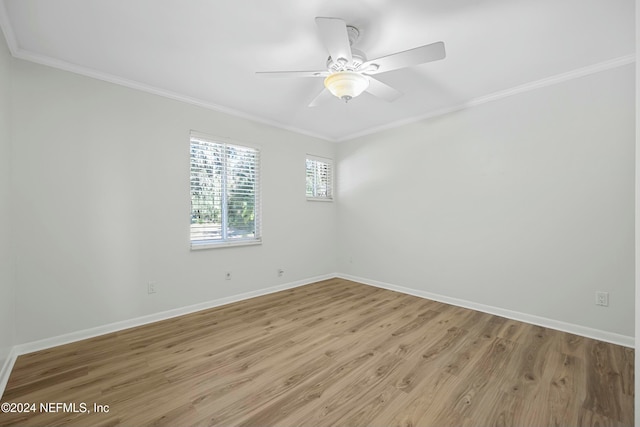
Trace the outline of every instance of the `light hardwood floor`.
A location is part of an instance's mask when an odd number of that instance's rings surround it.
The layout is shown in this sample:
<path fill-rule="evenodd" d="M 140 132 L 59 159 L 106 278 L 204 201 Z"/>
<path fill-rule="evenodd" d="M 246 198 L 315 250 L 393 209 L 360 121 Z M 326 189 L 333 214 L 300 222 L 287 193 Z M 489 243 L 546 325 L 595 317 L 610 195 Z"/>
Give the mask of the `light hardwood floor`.
<path fill-rule="evenodd" d="M 109 413 L 54 413 L 0 414 L 0 425 L 137 426 L 141 425 L 298 426 L 628 426 L 633 424 L 633 350 L 606 343 L 340 279 L 325 281 L 18 357 L 1 402 L 39 403 L 44 402 L 85 403 L 90 411 L 95 403 L 109 406 Z"/>

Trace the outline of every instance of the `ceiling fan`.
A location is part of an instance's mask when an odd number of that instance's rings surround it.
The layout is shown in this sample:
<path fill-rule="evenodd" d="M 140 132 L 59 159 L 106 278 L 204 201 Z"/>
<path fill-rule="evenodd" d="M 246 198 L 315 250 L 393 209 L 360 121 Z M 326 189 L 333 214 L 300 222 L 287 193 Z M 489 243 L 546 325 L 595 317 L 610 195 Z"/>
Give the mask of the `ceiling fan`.
<path fill-rule="evenodd" d="M 375 96 L 390 102 L 400 97 L 402 93 L 382 82 L 372 77 L 377 74 L 425 63 L 444 59 L 446 54 L 443 41 L 438 42 L 399 52 L 368 61 L 364 53 L 352 47 L 358 39 L 360 33 L 357 28 L 346 24 L 342 19 L 326 17 L 316 17 L 315 21 L 321 38 L 329 53 L 326 70 L 310 71 L 275 71 L 257 72 L 258 76 L 269 77 L 324 77 L 324 83 L 325 89 L 313 99 L 309 106 L 315 106 L 331 95 L 338 97 L 346 102 L 366 91 Z"/>

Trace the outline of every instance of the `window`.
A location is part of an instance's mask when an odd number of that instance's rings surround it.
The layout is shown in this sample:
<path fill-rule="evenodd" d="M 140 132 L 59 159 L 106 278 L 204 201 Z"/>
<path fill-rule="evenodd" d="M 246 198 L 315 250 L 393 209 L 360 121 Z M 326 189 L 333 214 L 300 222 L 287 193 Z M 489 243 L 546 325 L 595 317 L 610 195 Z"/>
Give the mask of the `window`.
<path fill-rule="evenodd" d="M 241 244 L 255 244 L 261 242 L 260 225 L 260 186 L 259 179 L 260 151 L 255 148 L 221 142 L 192 132 L 190 140 L 190 165 L 191 222 L 190 231 L 191 248 L 196 249 Z"/>
<path fill-rule="evenodd" d="M 331 201 L 333 196 L 333 173 L 332 160 L 315 156 L 307 155 L 306 160 L 306 196 L 308 200 L 324 200 Z"/>

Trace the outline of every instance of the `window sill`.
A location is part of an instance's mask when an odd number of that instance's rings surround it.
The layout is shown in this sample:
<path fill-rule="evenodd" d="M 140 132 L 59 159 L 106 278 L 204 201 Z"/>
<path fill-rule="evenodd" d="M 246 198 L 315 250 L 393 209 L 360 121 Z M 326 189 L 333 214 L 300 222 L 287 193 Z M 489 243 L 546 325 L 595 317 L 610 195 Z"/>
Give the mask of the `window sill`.
<path fill-rule="evenodd" d="M 333 198 L 324 198 L 306 197 L 307 201 L 320 202 L 333 202 Z"/>
<path fill-rule="evenodd" d="M 246 246 L 261 245 L 263 240 L 259 239 L 257 240 L 241 240 L 235 241 L 215 242 L 191 243 L 190 250 L 193 251 L 222 248 L 242 246 Z"/>

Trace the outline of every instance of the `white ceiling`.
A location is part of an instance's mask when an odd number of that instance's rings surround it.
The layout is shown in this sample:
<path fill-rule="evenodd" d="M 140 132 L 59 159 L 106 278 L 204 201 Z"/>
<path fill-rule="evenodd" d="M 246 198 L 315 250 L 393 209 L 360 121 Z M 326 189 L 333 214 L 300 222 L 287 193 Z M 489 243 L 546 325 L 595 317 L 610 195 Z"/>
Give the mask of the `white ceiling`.
<path fill-rule="evenodd" d="M 4 0 L 4 9 L 0 3 L 0 24 L 14 56 L 158 93 L 331 140 L 342 140 L 429 116 L 521 89 L 540 85 L 539 81 L 566 73 L 582 74 L 634 61 L 634 0 L 266 0 Z M 316 16 L 338 17 L 362 30 L 356 47 L 372 58 L 443 40 L 448 54 L 445 60 L 376 75 L 378 79 L 405 93 L 394 103 L 387 103 L 366 93 L 346 104 L 336 98 L 314 109 L 306 106 L 322 88 L 322 78 L 274 79 L 256 77 L 255 71 L 324 69 L 328 54 L 320 41 L 314 20 Z"/>

